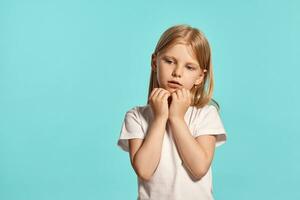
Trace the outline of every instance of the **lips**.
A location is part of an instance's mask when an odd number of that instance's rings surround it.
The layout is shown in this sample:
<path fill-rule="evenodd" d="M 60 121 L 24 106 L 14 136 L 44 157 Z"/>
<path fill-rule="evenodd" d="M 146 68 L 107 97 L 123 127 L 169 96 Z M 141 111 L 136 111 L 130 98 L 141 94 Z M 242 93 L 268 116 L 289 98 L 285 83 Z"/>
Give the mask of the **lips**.
<path fill-rule="evenodd" d="M 176 84 L 180 86 L 182 85 L 178 82 L 176 81 L 171 80 L 173 81 L 167 81 L 169 82 L 167 83 Z"/>
<path fill-rule="evenodd" d="M 168 86 L 171 88 L 181 88 L 182 85 L 178 82 L 176 81 L 168 81 Z"/>

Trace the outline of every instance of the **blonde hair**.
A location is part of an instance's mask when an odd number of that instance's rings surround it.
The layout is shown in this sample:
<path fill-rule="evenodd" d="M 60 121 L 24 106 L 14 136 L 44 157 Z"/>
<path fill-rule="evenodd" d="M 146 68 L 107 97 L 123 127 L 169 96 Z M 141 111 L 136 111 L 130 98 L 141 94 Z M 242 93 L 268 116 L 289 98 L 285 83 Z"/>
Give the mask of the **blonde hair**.
<path fill-rule="evenodd" d="M 169 28 L 164 32 L 160 38 L 152 55 L 152 57 L 160 53 L 165 51 L 174 45 L 182 42 L 187 45 L 190 46 L 196 57 L 201 69 L 205 71 L 203 80 L 199 86 L 191 88 L 191 93 L 193 98 L 191 106 L 196 106 L 197 108 L 201 108 L 208 104 L 213 104 L 219 111 L 220 107 L 219 104 L 212 98 L 214 86 L 213 73 L 212 61 L 211 56 L 211 49 L 207 39 L 202 32 L 198 29 L 185 24 L 179 24 Z M 152 69 L 151 71 L 150 80 L 148 94 L 148 99 L 147 104 L 149 104 L 149 99 L 152 89 L 159 87 L 157 79 L 156 74 Z M 152 59 L 150 64 L 153 65 L 153 59 Z"/>

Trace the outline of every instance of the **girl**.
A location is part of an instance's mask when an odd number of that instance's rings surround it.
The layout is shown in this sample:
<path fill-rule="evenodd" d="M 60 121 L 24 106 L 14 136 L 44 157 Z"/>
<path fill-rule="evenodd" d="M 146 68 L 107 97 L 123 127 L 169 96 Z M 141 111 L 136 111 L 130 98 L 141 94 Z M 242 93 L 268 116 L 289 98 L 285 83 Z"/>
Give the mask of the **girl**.
<path fill-rule="evenodd" d="M 127 111 L 122 127 L 118 144 L 122 149 L 129 152 L 131 164 L 138 177 L 138 200 L 213 200 L 211 163 L 213 159 L 215 147 L 225 143 L 227 135 L 218 112 L 220 106 L 212 99 L 213 87 L 213 72 L 211 58 L 211 52 L 209 44 L 203 33 L 195 28 L 184 24 L 171 27 L 164 32 L 159 40 L 151 59 L 151 73 L 147 105 L 134 107 Z"/>

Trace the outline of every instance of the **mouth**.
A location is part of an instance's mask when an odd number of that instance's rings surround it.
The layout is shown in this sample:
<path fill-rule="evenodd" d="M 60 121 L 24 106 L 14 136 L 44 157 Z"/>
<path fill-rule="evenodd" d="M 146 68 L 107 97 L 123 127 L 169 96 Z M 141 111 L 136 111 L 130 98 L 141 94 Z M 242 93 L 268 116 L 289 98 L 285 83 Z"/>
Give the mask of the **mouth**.
<path fill-rule="evenodd" d="M 178 88 L 182 86 L 183 85 L 176 81 L 168 81 L 168 85 L 173 88 Z"/>

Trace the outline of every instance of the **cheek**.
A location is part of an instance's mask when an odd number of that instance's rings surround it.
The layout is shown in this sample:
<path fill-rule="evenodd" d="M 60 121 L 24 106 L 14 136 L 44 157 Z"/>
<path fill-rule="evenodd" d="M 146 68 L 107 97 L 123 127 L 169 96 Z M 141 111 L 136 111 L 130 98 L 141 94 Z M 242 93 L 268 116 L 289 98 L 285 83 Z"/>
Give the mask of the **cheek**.
<path fill-rule="evenodd" d="M 194 73 L 196 74 L 193 74 L 191 79 L 193 82 L 194 84 L 196 81 L 200 81 L 198 80 L 202 77 L 201 76 L 199 73 Z"/>
<path fill-rule="evenodd" d="M 187 85 L 189 88 L 190 89 L 194 86 L 194 82 L 190 81 L 189 81 Z"/>
<path fill-rule="evenodd" d="M 156 76 L 158 81 L 161 86 L 162 82 L 163 81 L 168 78 L 168 71 L 161 66 L 160 66 L 157 71 L 157 75 Z"/>
<path fill-rule="evenodd" d="M 196 77 L 192 77 L 194 78 L 187 79 L 187 83 L 190 88 L 192 88 L 196 82 L 198 78 Z"/>
<path fill-rule="evenodd" d="M 172 69 L 167 67 L 168 66 L 161 65 L 159 68 L 160 77 L 161 76 L 168 76 L 172 71 Z"/>

